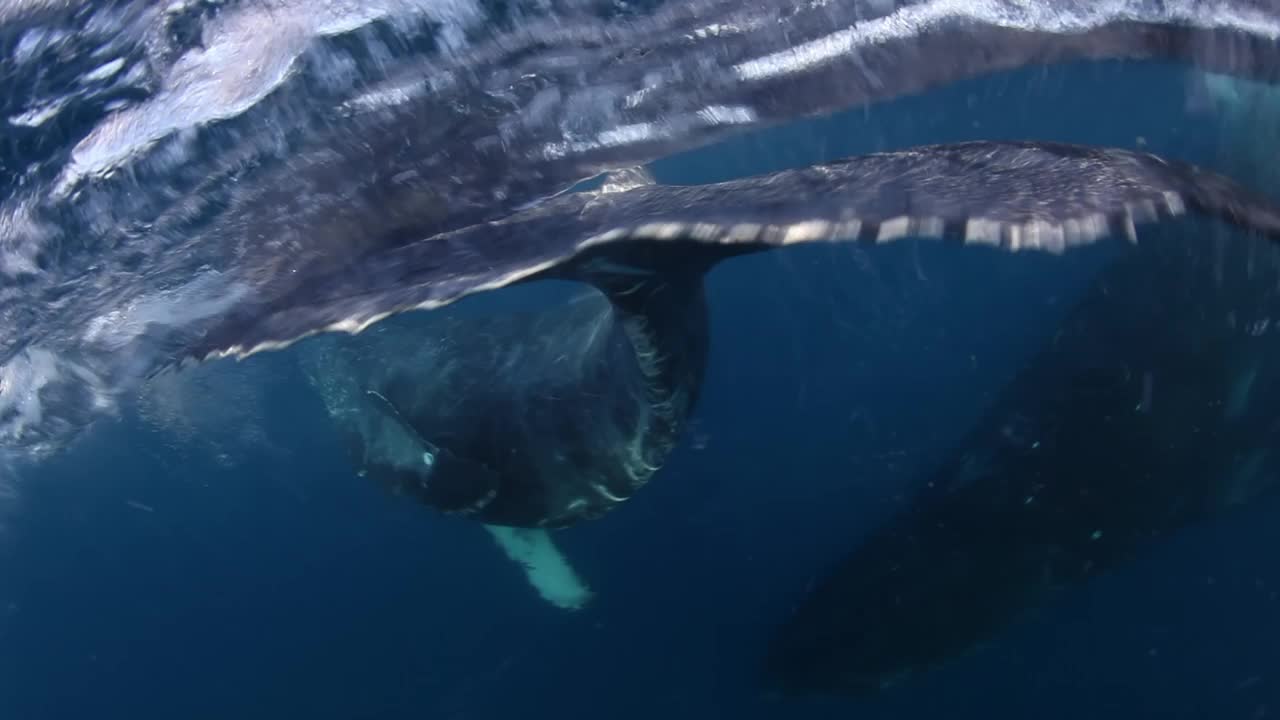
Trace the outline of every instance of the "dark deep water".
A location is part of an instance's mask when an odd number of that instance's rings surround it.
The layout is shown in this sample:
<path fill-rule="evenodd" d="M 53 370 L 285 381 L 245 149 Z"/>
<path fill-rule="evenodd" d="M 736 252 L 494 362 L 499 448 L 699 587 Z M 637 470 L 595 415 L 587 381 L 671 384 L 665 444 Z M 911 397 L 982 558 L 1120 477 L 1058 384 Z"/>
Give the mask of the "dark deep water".
<path fill-rule="evenodd" d="M 264 439 L 208 418 L 220 443 L 178 442 L 131 418 L 98 426 L 77 448 L 30 472 L 0 544 L 0 718 L 483 718 L 824 717 L 1263 718 L 1280 712 L 1280 575 L 1275 507 L 1262 502 L 1153 546 L 1136 561 L 1033 613 L 977 651 L 874 700 L 781 700 L 765 697 L 755 686 L 764 643 L 810 582 L 909 494 L 913 477 L 953 443 L 1015 369 L 1049 334 L 1107 252 L 1101 247 L 1063 257 L 1001 256 L 902 243 L 870 255 L 850 248 L 806 248 L 727 262 L 708 280 L 714 337 L 707 385 L 689 437 L 657 479 L 622 510 L 559 536 L 598 596 L 587 611 L 567 615 L 542 604 L 479 528 L 416 507 L 356 478 L 318 403 L 281 353 L 246 362 L 273 380 L 257 388 Z M 913 143 L 1024 137 L 1131 146 L 1140 135 L 1151 149 L 1193 161 L 1206 158 L 1216 137 L 1211 121 L 1186 112 L 1186 73 L 1178 68 L 1110 66 L 1026 71 L 954 86 L 927 95 L 735 141 L 660 163 L 654 172 L 666 182 L 703 182 Z M 548 285 L 498 293 L 467 304 L 480 313 L 557 298 L 572 290 Z"/>

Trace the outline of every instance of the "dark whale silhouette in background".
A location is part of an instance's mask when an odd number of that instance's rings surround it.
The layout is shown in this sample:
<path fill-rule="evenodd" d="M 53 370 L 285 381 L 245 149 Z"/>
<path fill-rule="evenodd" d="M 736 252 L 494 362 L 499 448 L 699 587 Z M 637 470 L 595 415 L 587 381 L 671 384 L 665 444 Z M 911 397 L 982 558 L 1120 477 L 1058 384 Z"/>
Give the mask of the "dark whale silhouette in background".
<path fill-rule="evenodd" d="M 769 640 L 763 680 L 770 688 L 792 694 L 864 694 L 900 683 L 907 675 L 956 658 L 993 636 L 1012 621 L 1066 589 L 1120 566 L 1156 540 L 1280 490 L 1280 272 L 1277 249 L 1246 236 L 1193 225 L 1150 235 L 1100 275 L 1046 347 L 1027 363 L 953 452 L 925 477 L 917 496 L 831 568 Z"/>

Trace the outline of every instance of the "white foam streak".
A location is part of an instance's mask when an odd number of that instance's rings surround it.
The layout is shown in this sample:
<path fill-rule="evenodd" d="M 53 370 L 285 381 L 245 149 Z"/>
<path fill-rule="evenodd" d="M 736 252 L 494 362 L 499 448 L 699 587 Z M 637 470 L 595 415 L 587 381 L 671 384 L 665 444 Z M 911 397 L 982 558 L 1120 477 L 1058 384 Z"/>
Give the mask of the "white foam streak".
<path fill-rule="evenodd" d="M 599 132 L 593 139 L 548 144 L 543 151 L 545 157 L 554 158 L 583 153 L 602 148 L 610 148 L 664 140 L 678 136 L 695 128 L 752 123 L 758 119 L 757 113 L 751 108 L 744 106 L 723 106 L 717 105 L 704 108 L 691 115 L 675 117 L 661 122 L 651 122 L 623 125 Z"/>
<path fill-rule="evenodd" d="M 237 283 L 227 283 L 214 272 L 201 276 L 179 288 L 140 297 L 120 307 L 95 317 L 88 324 L 83 337 L 85 342 L 98 345 L 114 351 L 123 349 L 153 326 L 180 328 L 219 314 L 231 308 L 247 294 L 247 288 Z"/>
<path fill-rule="evenodd" d="M 122 110 L 103 122 L 74 148 L 71 160 L 55 188 L 55 196 L 65 196 L 87 178 L 104 176 L 134 159 L 171 134 L 238 116 L 258 104 L 286 81 L 296 69 L 297 61 L 316 39 L 352 31 L 374 21 L 389 17 L 406 18 L 428 16 L 442 24 L 442 43 L 446 48 L 460 46 L 465 28 L 484 17 L 475 0 L 383 0 L 379 2 L 346 2 L 294 3 L 278 0 L 221 14 L 216 22 L 206 26 L 202 45 L 189 50 L 170 67 L 161 89 L 150 101 Z M 89 75 L 113 75 L 122 69 L 109 62 Z"/>
<path fill-rule="evenodd" d="M 87 402 L 81 403 L 86 411 L 99 414 L 115 408 L 115 401 L 101 377 L 88 368 L 62 355 L 36 345 L 26 349 L 0 367 L 0 439 L 17 444 L 28 444 L 37 455 L 57 447 L 29 441 L 31 436 L 49 436 L 51 429 L 45 421 L 45 397 L 68 394 L 89 395 Z"/>
<path fill-rule="evenodd" d="M 1119 22 L 1175 22 L 1208 29 L 1233 29 L 1273 39 L 1280 36 L 1280 29 L 1275 20 L 1256 11 L 1188 0 L 1167 0 L 1161 10 L 1155 10 L 1149 0 L 1116 0 L 1074 4 L 1065 9 L 1050 3 L 1038 3 L 1009 0 L 935 0 L 902 8 L 889 15 L 862 23 L 787 49 L 734 65 L 735 74 L 742 80 L 762 80 L 802 72 L 855 53 L 858 49 L 915 37 L 939 25 L 968 23 L 1022 30 L 1064 34 L 1084 32 Z"/>

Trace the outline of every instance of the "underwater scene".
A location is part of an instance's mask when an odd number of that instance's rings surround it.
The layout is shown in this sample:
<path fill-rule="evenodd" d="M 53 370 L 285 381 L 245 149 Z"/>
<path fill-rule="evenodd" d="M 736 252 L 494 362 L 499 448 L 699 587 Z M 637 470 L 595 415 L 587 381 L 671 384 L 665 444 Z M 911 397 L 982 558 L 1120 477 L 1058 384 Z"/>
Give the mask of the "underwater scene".
<path fill-rule="evenodd" d="M 0 720 L 645 718 L 1265 718 L 1280 715 L 1280 0 L 0 0 Z"/>

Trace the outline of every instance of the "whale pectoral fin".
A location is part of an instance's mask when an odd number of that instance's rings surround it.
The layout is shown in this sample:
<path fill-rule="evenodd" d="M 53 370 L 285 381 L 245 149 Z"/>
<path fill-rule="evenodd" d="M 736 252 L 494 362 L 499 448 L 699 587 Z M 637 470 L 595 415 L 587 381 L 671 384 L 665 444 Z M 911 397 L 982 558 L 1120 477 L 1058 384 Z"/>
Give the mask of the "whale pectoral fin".
<path fill-rule="evenodd" d="M 555 545 L 548 531 L 543 529 L 506 527 L 486 524 L 485 528 L 510 559 L 521 566 L 529 582 L 545 600 L 558 608 L 566 610 L 579 610 L 586 606 L 593 597 L 593 593 L 579 577 L 569 564 L 567 559 Z"/>

